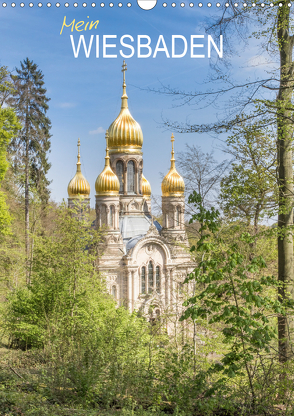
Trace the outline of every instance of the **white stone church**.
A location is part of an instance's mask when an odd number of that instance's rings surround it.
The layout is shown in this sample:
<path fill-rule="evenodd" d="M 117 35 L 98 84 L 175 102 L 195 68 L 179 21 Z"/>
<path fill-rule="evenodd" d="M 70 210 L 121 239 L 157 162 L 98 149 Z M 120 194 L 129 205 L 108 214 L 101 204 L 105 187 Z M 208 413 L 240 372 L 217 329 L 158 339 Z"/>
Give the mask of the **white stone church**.
<path fill-rule="evenodd" d="M 172 139 L 171 166 L 161 185 L 162 193 L 162 225 L 153 219 L 151 212 L 151 186 L 143 174 L 143 134 L 140 126 L 129 113 L 125 77 L 126 65 L 124 61 L 123 68 L 123 93 L 121 99 L 121 111 L 106 133 L 106 146 L 105 167 L 98 176 L 95 183 L 96 197 L 96 226 L 105 230 L 105 239 L 97 262 L 99 270 L 104 274 L 110 292 L 120 305 L 125 304 L 130 311 L 139 310 L 151 319 L 159 318 L 166 310 L 172 311 L 178 302 L 182 283 L 187 275 L 193 268 L 188 248 L 188 243 L 184 223 L 184 210 L 185 206 L 184 193 L 185 186 L 183 179 L 176 170 L 174 152 L 174 135 Z M 77 198 L 83 197 L 83 204 L 90 207 L 90 185 L 81 172 L 80 154 L 78 151 L 77 173 L 68 186 L 68 206 L 72 206 Z"/>

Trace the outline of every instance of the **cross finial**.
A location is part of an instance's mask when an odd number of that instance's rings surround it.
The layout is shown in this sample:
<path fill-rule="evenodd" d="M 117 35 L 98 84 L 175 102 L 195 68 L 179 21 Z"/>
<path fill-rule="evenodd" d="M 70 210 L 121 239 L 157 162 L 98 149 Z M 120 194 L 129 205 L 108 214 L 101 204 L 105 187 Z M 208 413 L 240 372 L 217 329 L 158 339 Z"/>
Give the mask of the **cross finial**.
<path fill-rule="evenodd" d="M 105 163 L 105 167 L 110 165 L 109 158 L 110 160 L 109 156 L 108 141 L 109 137 L 108 130 L 106 130 L 105 138 L 106 140 L 106 150 Z"/>
<path fill-rule="evenodd" d="M 172 168 L 175 167 L 174 149 L 174 144 L 175 138 L 174 140 L 174 135 L 172 132 L 171 139 L 172 144 L 172 148 L 171 157 L 172 155 L 171 162 L 171 166 Z"/>
<path fill-rule="evenodd" d="M 174 144 L 175 138 L 174 140 L 174 135 L 173 132 L 171 136 L 172 148 L 172 153 L 174 153 Z"/>
<path fill-rule="evenodd" d="M 77 171 L 80 171 L 81 167 L 80 156 L 80 138 L 78 138 L 78 145 L 77 143 L 78 149 L 77 164 Z"/>
<path fill-rule="evenodd" d="M 125 72 L 127 69 L 127 65 L 125 61 L 124 59 L 122 67 L 123 77 L 123 82 L 125 85 Z"/>
<path fill-rule="evenodd" d="M 78 138 L 78 146 L 77 144 L 78 148 L 78 156 L 80 156 L 80 138 Z"/>
<path fill-rule="evenodd" d="M 106 137 L 106 149 L 108 152 L 108 141 L 109 135 L 108 134 L 108 130 L 106 130 L 105 139 Z"/>

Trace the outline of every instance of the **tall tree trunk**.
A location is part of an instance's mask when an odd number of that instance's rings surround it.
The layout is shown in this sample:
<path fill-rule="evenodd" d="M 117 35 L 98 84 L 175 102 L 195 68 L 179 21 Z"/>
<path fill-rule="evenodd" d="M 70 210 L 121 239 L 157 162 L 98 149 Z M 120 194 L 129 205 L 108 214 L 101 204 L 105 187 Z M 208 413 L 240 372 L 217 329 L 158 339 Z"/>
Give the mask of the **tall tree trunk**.
<path fill-rule="evenodd" d="M 27 127 L 25 133 L 26 135 L 25 163 L 25 239 L 26 261 L 26 268 L 27 284 L 31 283 L 30 282 L 29 271 L 29 260 L 30 256 L 29 249 L 29 143 L 28 130 Z"/>
<path fill-rule="evenodd" d="M 292 155 L 292 136 L 293 132 L 291 104 L 293 85 L 293 64 L 292 59 L 293 37 L 289 35 L 289 18 L 290 8 L 285 0 L 283 6 L 278 9 L 278 28 L 277 33 L 280 52 L 280 86 L 277 101 L 277 134 L 278 168 L 279 204 L 278 227 L 278 278 L 282 285 L 279 289 L 279 297 L 281 301 L 287 298 L 289 291 L 293 297 L 293 236 L 291 227 L 293 224 L 293 178 Z M 278 320 L 279 348 L 279 358 L 281 362 L 286 362 L 289 356 L 289 346 L 288 327 L 289 323 L 286 317 L 280 316 Z"/>

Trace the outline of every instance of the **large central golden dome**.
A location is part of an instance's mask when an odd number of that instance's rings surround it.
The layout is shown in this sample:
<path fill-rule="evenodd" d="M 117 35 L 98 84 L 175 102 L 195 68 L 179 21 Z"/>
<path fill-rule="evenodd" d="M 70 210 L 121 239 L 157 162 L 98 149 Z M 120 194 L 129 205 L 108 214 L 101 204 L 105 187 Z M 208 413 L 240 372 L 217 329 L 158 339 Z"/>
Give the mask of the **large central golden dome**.
<path fill-rule="evenodd" d="M 138 122 L 134 120 L 128 108 L 128 97 L 126 91 L 125 73 L 126 69 L 126 64 L 124 60 L 122 69 L 123 75 L 123 93 L 122 97 L 121 110 L 118 116 L 110 126 L 108 130 L 109 137 L 108 141 L 109 149 L 110 154 L 117 153 L 121 153 L 142 154 L 141 150 L 143 143 L 143 135 L 142 130 Z"/>

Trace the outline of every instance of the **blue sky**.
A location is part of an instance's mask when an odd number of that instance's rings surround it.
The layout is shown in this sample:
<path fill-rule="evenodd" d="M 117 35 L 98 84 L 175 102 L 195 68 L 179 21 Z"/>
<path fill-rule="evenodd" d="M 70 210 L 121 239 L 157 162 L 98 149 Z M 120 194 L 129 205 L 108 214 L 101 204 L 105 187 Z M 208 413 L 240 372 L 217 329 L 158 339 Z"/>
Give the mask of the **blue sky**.
<path fill-rule="evenodd" d="M 105 151 L 105 131 L 119 113 L 122 93 L 122 78 L 121 67 L 123 59 L 119 54 L 116 59 L 96 58 L 94 49 L 87 60 L 82 49 L 78 58 L 74 58 L 69 34 L 73 34 L 76 43 L 81 33 L 89 41 L 91 35 L 117 35 L 117 45 L 122 35 L 129 34 L 136 39 L 137 35 L 148 35 L 152 40 L 151 45 L 154 49 L 159 35 L 163 35 L 171 53 L 171 35 L 184 35 L 188 41 L 191 35 L 204 35 L 204 22 L 210 15 L 218 12 L 216 7 L 190 8 L 187 2 L 182 9 L 179 2 L 174 9 L 168 2 L 168 7 L 164 8 L 158 3 L 154 9 L 147 11 L 141 10 L 134 1 L 129 9 L 125 2 L 120 9 L 115 2 L 111 9 L 107 3 L 102 9 L 98 2 L 96 8 L 79 6 L 75 9 L 70 2 L 70 8 L 65 8 L 63 4 L 58 8 L 37 7 L 37 3 L 30 9 L 27 2 L 21 9 L 18 2 L 15 8 L 0 6 L 0 64 L 8 66 L 12 70 L 20 65 L 20 61 L 27 57 L 35 62 L 43 72 L 47 94 L 51 99 L 48 115 L 52 123 L 51 152 L 49 158 L 52 165 L 49 174 L 51 183 L 52 198 L 58 202 L 67 197 L 67 185 L 75 173 L 78 136 L 81 140 L 81 151 L 82 171 L 91 185 L 91 206 L 94 206 L 95 196 L 94 184 L 96 178 L 103 168 Z M 159 52 L 156 58 L 139 59 L 135 56 L 126 60 L 128 68 L 126 75 L 127 89 L 130 110 L 133 116 L 141 125 L 144 138 L 143 150 L 144 154 L 144 174 L 151 184 L 153 194 L 160 195 L 161 178 L 159 174 L 168 172 L 171 146 L 170 141 L 171 132 L 161 126 L 162 117 L 180 121 L 190 120 L 195 122 L 214 121 L 218 115 L 214 107 L 197 111 L 191 106 L 176 106 L 177 102 L 168 97 L 146 91 L 147 88 L 160 88 L 162 84 L 188 91 L 208 88 L 207 84 L 202 85 L 209 75 L 209 60 L 207 56 L 203 59 L 192 59 L 188 54 L 183 58 L 177 59 L 167 58 L 164 52 Z M 259 72 L 264 70 L 264 63 L 258 55 L 258 50 L 253 39 L 251 45 L 233 60 L 232 72 L 239 79 L 258 76 Z M 205 152 L 215 148 L 215 157 L 221 159 L 225 156 L 217 148 L 220 144 L 213 138 L 208 135 L 175 133 L 175 151 L 185 150 L 185 143 L 199 145 Z M 96 30 L 72 33 L 68 27 L 60 34 L 64 15 L 67 22 L 99 20 L 99 24 Z M 247 65 L 248 60 L 254 63 L 254 68 Z M 224 43 L 224 57 L 227 51 Z"/>

